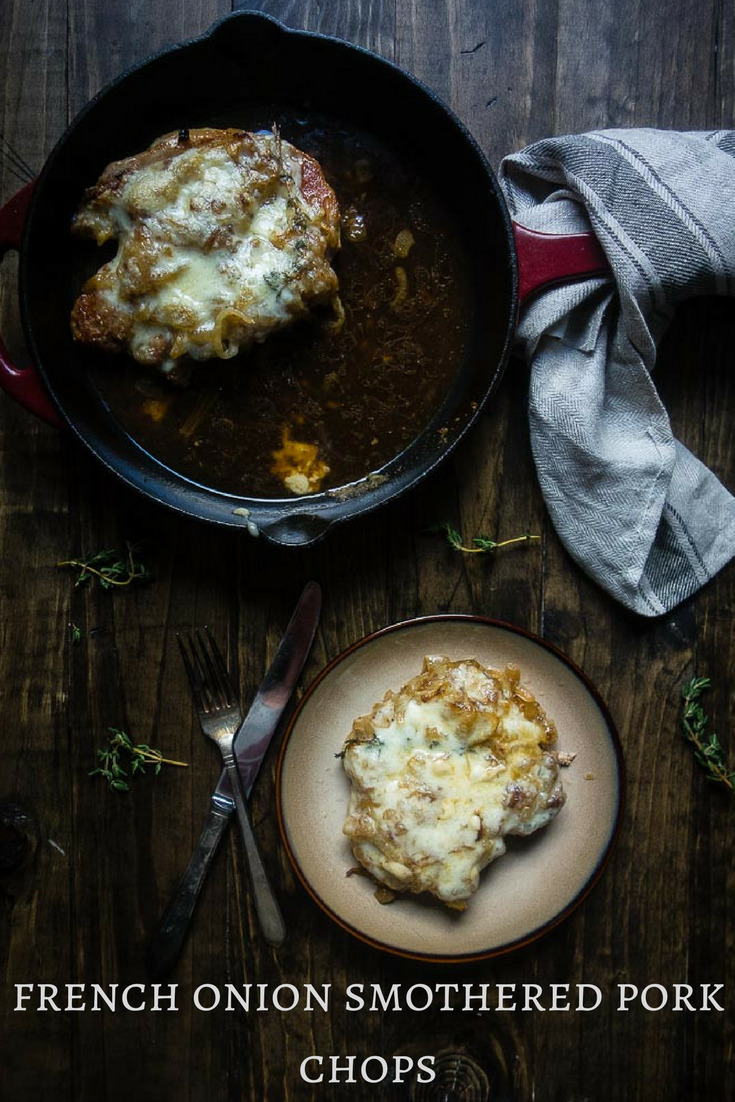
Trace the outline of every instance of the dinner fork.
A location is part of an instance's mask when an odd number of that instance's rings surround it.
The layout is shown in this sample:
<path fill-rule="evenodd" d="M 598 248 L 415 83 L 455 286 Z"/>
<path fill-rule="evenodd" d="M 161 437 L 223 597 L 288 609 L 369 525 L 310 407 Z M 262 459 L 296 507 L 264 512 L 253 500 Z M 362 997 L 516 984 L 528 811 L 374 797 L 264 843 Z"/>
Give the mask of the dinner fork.
<path fill-rule="evenodd" d="M 205 628 L 183 637 L 177 637 L 203 732 L 219 746 L 232 790 L 237 817 L 245 848 L 246 862 L 260 926 L 267 944 L 278 947 L 285 940 L 285 927 L 279 906 L 267 877 L 253 832 L 234 751 L 234 738 L 241 721 L 241 713 L 224 659 L 209 629 Z"/>

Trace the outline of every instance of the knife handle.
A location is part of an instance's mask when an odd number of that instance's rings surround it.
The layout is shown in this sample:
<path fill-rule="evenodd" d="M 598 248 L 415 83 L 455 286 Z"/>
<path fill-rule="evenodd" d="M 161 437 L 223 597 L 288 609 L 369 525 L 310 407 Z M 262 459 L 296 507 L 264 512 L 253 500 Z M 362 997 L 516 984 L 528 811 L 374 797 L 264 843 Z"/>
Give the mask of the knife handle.
<path fill-rule="evenodd" d="M 159 928 L 147 951 L 146 960 L 147 970 L 153 979 L 157 979 L 169 973 L 177 961 L 184 943 L 199 894 L 212 860 L 233 812 L 222 808 L 212 802 L 208 816 L 187 868 L 161 921 Z"/>

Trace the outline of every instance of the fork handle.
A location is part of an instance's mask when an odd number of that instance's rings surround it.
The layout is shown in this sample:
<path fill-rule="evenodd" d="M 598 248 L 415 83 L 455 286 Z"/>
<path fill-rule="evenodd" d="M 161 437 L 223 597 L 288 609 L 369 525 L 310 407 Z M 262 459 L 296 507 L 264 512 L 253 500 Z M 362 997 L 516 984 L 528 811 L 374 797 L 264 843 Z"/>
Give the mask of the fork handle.
<path fill-rule="evenodd" d="M 234 753 L 222 746 L 223 758 L 232 789 L 237 817 L 245 849 L 246 862 L 254 897 L 256 911 L 264 938 L 269 945 L 279 947 L 285 941 L 285 926 L 279 906 L 267 876 L 253 832 Z"/>
<path fill-rule="evenodd" d="M 178 959 L 186 937 L 193 912 L 203 883 L 214 855 L 233 813 L 233 809 L 223 809 L 213 802 L 201 834 L 188 866 L 162 919 L 158 930 L 147 951 L 146 962 L 148 972 L 153 979 L 161 978 L 169 973 Z"/>

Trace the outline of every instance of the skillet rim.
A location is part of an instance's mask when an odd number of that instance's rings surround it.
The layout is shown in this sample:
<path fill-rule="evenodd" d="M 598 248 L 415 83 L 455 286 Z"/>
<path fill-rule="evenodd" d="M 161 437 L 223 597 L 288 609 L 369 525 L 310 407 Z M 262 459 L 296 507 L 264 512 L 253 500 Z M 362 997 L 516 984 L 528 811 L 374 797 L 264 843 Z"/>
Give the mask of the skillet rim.
<path fill-rule="evenodd" d="M 399 65 L 369 49 L 331 34 L 290 27 L 266 12 L 239 9 L 220 18 L 200 34 L 165 47 L 129 66 L 103 87 L 79 111 L 55 144 L 37 179 L 29 207 L 20 250 L 19 291 L 22 323 L 32 360 L 56 408 L 73 433 L 103 466 L 130 488 L 183 516 L 232 528 L 243 528 L 243 516 L 233 511 L 245 509 L 250 530 L 254 521 L 265 540 L 283 546 L 310 546 L 322 539 L 334 525 L 362 516 L 405 494 L 435 470 L 456 448 L 477 421 L 498 386 L 510 358 L 517 319 L 519 272 L 510 214 L 496 176 L 480 146 L 465 124 L 432 89 Z M 48 197 L 44 194 L 58 162 L 77 127 L 132 76 L 162 59 L 191 51 L 217 36 L 225 25 L 236 23 L 270 26 L 274 31 L 298 40 L 325 42 L 341 51 L 362 56 L 370 66 L 387 71 L 433 105 L 448 122 L 476 162 L 492 195 L 507 247 L 502 259 L 509 300 L 500 356 L 488 366 L 488 377 L 477 405 L 466 414 L 462 426 L 440 451 L 410 457 L 408 464 L 399 464 L 427 435 L 431 422 L 398 454 L 388 459 L 382 467 L 345 486 L 301 497 L 249 497 L 218 489 L 186 476 L 168 466 L 122 430 L 138 457 L 137 464 L 108 446 L 110 438 L 82 417 L 69 413 L 57 395 L 37 343 L 30 302 L 29 255 L 34 223 Z"/>

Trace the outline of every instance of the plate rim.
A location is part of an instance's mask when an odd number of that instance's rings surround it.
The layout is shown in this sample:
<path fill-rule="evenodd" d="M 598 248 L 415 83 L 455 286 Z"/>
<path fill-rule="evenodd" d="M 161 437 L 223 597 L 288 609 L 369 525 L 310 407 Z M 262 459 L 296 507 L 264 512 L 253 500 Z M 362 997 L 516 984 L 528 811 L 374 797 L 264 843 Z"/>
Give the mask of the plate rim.
<path fill-rule="evenodd" d="M 462 964 L 492 959 L 520 949 L 539 939 L 560 924 L 578 908 L 594 888 L 608 864 L 620 835 L 626 802 L 626 776 L 623 750 L 618 731 L 605 701 L 592 681 L 578 665 L 554 644 L 529 630 L 509 622 L 477 614 L 451 613 L 437 613 L 406 619 L 372 631 L 343 650 L 324 667 L 307 688 L 290 719 L 281 742 L 276 768 L 275 785 L 276 811 L 279 833 L 291 866 L 301 885 L 320 910 L 343 930 L 373 948 L 406 959 L 435 964 Z M 582 683 L 603 717 L 614 753 L 617 779 L 616 792 L 617 799 L 614 823 L 607 842 L 587 880 L 563 909 L 526 935 L 488 950 L 463 954 L 420 953 L 390 945 L 366 934 L 337 914 L 312 886 L 303 872 L 290 844 L 283 810 L 282 789 L 284 763 L 293 731 L 306 705 L 323 681 L 348 657 L 382 636 L 437 622 L 456 622 L 468 624 L 480 624 L 516 634 L 545 649 L 564 664 Z"/>

